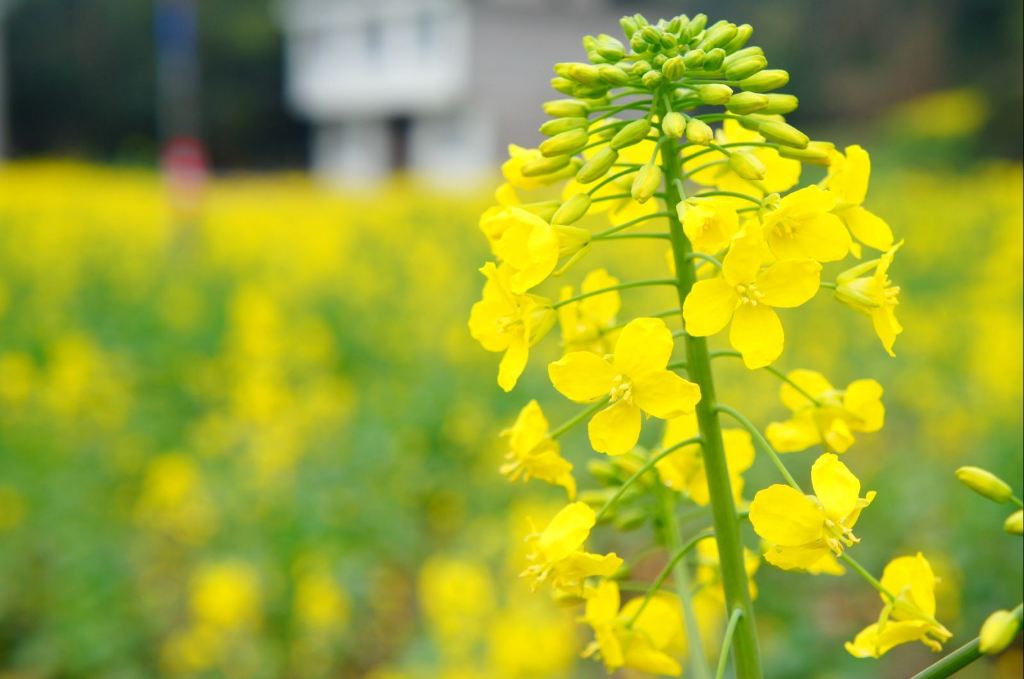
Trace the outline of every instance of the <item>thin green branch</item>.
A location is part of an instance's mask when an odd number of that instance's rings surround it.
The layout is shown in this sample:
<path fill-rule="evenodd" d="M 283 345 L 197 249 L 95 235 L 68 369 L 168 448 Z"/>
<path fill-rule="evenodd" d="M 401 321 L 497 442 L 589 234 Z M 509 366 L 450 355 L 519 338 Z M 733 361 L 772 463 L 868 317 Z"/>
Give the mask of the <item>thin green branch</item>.
<path fill-rule="evenodd" d="M 606 405 L 609 399 L 605 397 L 587 408 L 582 410 L 574 416 L 550 432 L 548 436 L 551 439 L 556 439 L 571 429 L 584 420 L 591 416 Z"/>
<path fill-rule="evenodd" d="M 715 411 L 729 415 L 748 431 L 755 442 L 769 457 L 776 468 L 790 486 L 803 493 L 802 489 L 789 472 L 781 460 L 778 454 L 753 423 L 738 411 L 728 405 L 718 404 Z"/>
<path fill-rule="evenodd" d="M 614 506 L 623 495 L 635 482 L 656 465 L 656 463 L 668 455 L 685 446 L 700 442 L 703 440 L 700 436 L 696 436 L 664 449 L 650 457 L 644 465 L 628 478 L 623 483 L 617 490 L 596 513 L 596 520 L 600 520 L 604 515 L 608 511 Z"/>
<path fill-rule="evenodd" d="M 692 252 L 687 255 L 687 260 L 702 260 L 713 264 L 716 268 L 721 269 L 723 264 L 715 257 L 709 254 L 697 252 Z"/>
<path fill-rule="evenodd" d="M 587 291 L 559 301 L 552 304 L 552 309 L 557 309 L 568 304 L 573 303 L 594 296 L 615 291 L 641 287 L 662 286 L 675 286 L 676 282 L 671 279 L 647 279 L 649 280 L 632 281 L 611 286 L 595 290 Z"/>
<path fill-rule="evenodd" d="M 733 610 L 726 628 L 724 634 L 717 667 L 715 675 L 715 679 L 723 679 L 727 665 L 729 652 L 736 627 L 743 614 L 741 609 L 737 608 Z"/>
<path fill-rule="evenodd" d="M 644 215 L 621 224 L 615 225 L 603 231 L 597 233 L 592 236 L 591 240 L 601 240 L 632 226 L 652 219 L 668 216 L 668 212 L 657 212 L 652 214 Z"/>
<path fill-rule="evenodd" d="M 627 626 L 632 626 L 646 608 L 650 600 L 657 591 L 661 589 L 663 583 L 685 556 L 701 541 L 714 536 L 714 529 L 705 529 L 694 536 L 684 544 L 675 549 L 671 557 L 655 579 L 648 587 L 646 594 L 639 608 L 628 622 Z"/>
<path fill-rule="evenodd" d="M 786 383 L 816 406 L 821 408 L 821 402 L 785 374 L 771 366 L 766 366 L 761 368 Z M 742 358 L 742 354 L 736 351 L 726 350 L 714 351 L 711 355 L 712 359 L 721 357 Z"/>

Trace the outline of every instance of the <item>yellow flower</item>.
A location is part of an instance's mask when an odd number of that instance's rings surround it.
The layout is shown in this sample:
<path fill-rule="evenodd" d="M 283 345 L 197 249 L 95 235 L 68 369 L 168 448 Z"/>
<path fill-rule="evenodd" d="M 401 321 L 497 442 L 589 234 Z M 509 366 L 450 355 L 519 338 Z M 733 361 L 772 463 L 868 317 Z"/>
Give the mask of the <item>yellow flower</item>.
<path fill-rule="evenodd" d="M 793 412 L 793 417 L 785 421 L 770 423 L 766 430 L 766 438 L 779 453 L 797 452 L 818 444 L 823 444 L 831 451 L 844 453 L 854 442 L 853 432 L 876 432 L 883 427 L 885 411 L 881 399 L 883 389 L 877 381 L 870 379 L 857 380 L 849 384 L 845 390 L 837 390 L 818 372 L 800 369 L 788 372 L 788 378 L 816 400 L 815 404 L 790 384 L 784 382 L 780 390 L 781 401 Z"/>
<path fill-rule="evenodd" d="M 819 457 L 812 467 L 811 474 L 815 495 L 806 495 L 789 486 L 776 484 L 758 492 L 751 503 L 749 517 L 756 533 L 769 544 L 764 559 L 779 568 L 804 570 L 819 569 L 823 566 L 820 562 L 833 554 L 840 555 L 845 547 L 860 541 L 853 535 L 852 530 L 862 510 L 872 502 L 876 493 L 870 490 L 864 498 L 859 497 L 861 483 L 838 458 L 835 454 L 828 453 Z"/>
<path fill-rule="evenodd" d="M 922 554 L 914 556 L 899 557 L 893 560 L 885 567 L 881 581 L 882 588 L 896 598 L 891 601 L 883 594 L 885 605 L 877 623 L 873 623 L 857 634 L 854 640 L 845 644 L 846 650 L 856 657 L 878 658 L 897 645 L 919 641 L 934 651 L 941 651 L 943 643 L 953 635 L 935 619 L 936 604 L 935 593 L 936 578 L 929 563 Z"/>
<path fill-rule="evenodd" d="M 603 354 L 609 352 L 611 333 L 608 328 L 614 324 L 621 305 L 621 298 L 618 291 L 612 291 L 588 297 L 579 301 L 561 306 L 558 310 L 563 345 L 566 351 L 575 351 L 580 350 Z M 619 279 L 610 275 L 601 267 L 588 273 L 581 284 L 581 293 L 587 293 L 619 285 Z M 573 296 L 572 286 L 564 286 L 561 292 L 561 299 L 567 299 Z"/>
<path fill-rule="evenodd" d="M 816 186 L 810 186 L 789 194 L 782 198 L 777 205 L 763 216 L 763 220 L 767 244 L 775 256 L 781 260 L 798 260 L 809 259 L 820 262 L 836 261 L 845 257 L 849 252 L 851 241 L 848 231 L 839 218 L 830 212 L 836 205 L 836 196 Z"/>
<path fill-rule="evenodd" d="M 895 356 L 892 348 L 896 338 L 904 330 L 895 316 L 895 308 L 899 302 L 900 287 L 892 285 L 887 273 L 895 254 L 903 244 L 902 241 L 887 251 L 878 259 L 863 263 L 839 274 L 836 279 L 835 295 L 838 300 L 870 316 L 876 333 L 890 356 Z M 874 268 L 874 272 L 869 276 L 862 276 Z"/>
<path fill-rule="evenodd" d="M 667 593 L 656 593 L 639 613 L 644 597 L 636 597 L 620 608 L 620 595 L 617 583 L 606 579 L 596 587 L 588 587 L 585 592 L 586 604 L 583 619 L 594 630 L 595 640 L 584 650 L 583 657 L 599 657 L 609 672 L 624 668 L 665 676 L 679 676 L 683 671 L 678 659 L 686 652 L 686 640 L 677 597 Z"/>
<path fill-rule="evenodd" d="M 491 226 L 495 232 L 501 234 L 493 246 L 494 254 L 509 268 L 509 287 L 513 293 L 523 293 L 542 282 L 551 274 L 557 264 L 559 256 L 559 237 L 551 225 L 536 215 L 517 207 L 505 208 L 502 218 L 493 218 Z"/>
<path fill-rule="evenodd" d="M 781 355 L 784 344 L 784 332 L 780 321 L 773 307 L 788 308 L 799 306 L 814 296 L 820 285 L 820 264 L 810 260 L 790 260 L 777 262 L 762 270 L 761 265 L 765 257 L 759 234 L 753 229 L 731 245 L 719 276 L 696 282 L 684 303 L 684 316 L 687 332 L 694 336 L 708 336 L 717 333 L 732 321 L 729 343 L 740 352 L 747 367 L 754 370 L 769 365 Z"/>
<path fill-rule="evenodd" d="M 603 397 L 609 398 L 610 405 L 596 414 L 588 425 L 589 438 L 594 450 L 612 455 L 625 454 L 637 444 L 641 428 L 641 412 L 663 419 L 670 419 L 692 411 L 700 398 L 699 387 L 666 369 L 674 347 L 672 334 L 660 318 L 638 318 L 627 324 L 618 338 L 611 360 L 588 352 L 576 351 L 549 365 L 549 377 L 557 390 L 572 401 L 583 403 L 597 401 Z"/>
<path fill-rule="evenodd" d="M 695 504 L 706 507 L 710 501 L 702 452 L 699 444 L 692 444 L 668 455 L 656 463 L 656 468 L 662 482 L 668 487 L 687 494 Z M 722 433 L 726 459 L 735 503 L 741 501 L 744 482 L 742 475 L 753 463 L 755 454 L 749 433 L 743 430 L 725 429 Z M 698 424 L 695 414 L 690 413 L 668 420 L 663 440 L 663 448 L 671 447 L 698 434 Z"/>
<path fill-rule="evenodd" d="M 706 147 L 696 145 L 683 148 L 684 171 L 691 173 L 698 167 L 715 162 L 720 163 L 696 172 L 690 178 L 697 183 L 706 186 L 716 186 L 719 190 L 751 193 L 752 188 L 755 195 L 762 195 L 787 191 L 798 183 L 802 167 L 800 161 L 782 158 L 775 149 L 764 147 L 749 147 L 745 149 L 765 166 L 765 177 L 761 180 L 746 180 L 739 176 L 730 166 L 726 155 L 720 151 L 705 152 L 691 158 L 694 154 L 706 151 Z M 762 143 L 766 140 L 756 132 L 744 128 L 735 120 L 726 120 L 715 136 L 719 144 L 746 142 Z"/>
<path fill-rule="evenodd" d="M 568 176 L 567 172 L 559 172 L 533 177 L 524 176 L 522 172 L 523 166 L 530 162 L 544 159 L 539 149 L 533 148 L 525 148 L 511 143 L 508 147 L 509 158 L 501 167 L 502 173 L 508 183 L 515 188 L 526 190 L 532 190 L 542 188 Z"/>
<path fill-rule="evenodd" d="M 549 424 L 536 400 L 531 400 L 520 412 L 512 428 L 501 433 L 508 439 L 509 451 L 506 456 L 508 460 L 499 470 L 513 481 L 522 478 L 526 480 L 535 477 L 551 484 L 562 486 L 571 499 L 576 495 L 576 485 L 572 473 L 573 465 L 561 456 L 559 443 L 549 437 Z"/>
<path fill-rule="evenodd" d="M 499 267 L 489 261 L 480 270 L 487 279 L 483 289 L 482 300 L 473 305 L 469 321 L 470 334 L 488 351 L 505 353 L 499 366 L 498 383 L 504 391 L 510 391 L 515 385 L 526 366 L 529 348 L 546 334 L 554 322 L 555 316 L 549 300 L 535 295 L 514 293 L 511 289 L 509 280 L 512 272 L 505 266 Z"/>
<path fill-rule="evenodd" d="M 725 602 L 724 590 L 722 584 L 719 551 L 717 543 L 714 539 L 705 539 L 697 544 L 697 562 L 695 572 L 695 580 L 702 591 L 707 593 L 721 603 Z M 757 587 L 753 577 L 759 569 L 761 558 L 759 554 L 744 547 L 743 552 L 744 569 L 748 579 L 751 598 L 757 598 Z"/>
<path fill-rule="evenodd" d="M 828 175 L 822 185 L 837 197 L 834 213 L 839 216 L 855 238 L 870 247 L 883 251 L 890 249 L 893 244 L 893 234 L 888 224 L 881 218 L 862 207 L 867 193 L 871 167 L 869 154 L 859 145 L 847 146 L 844 154 L 834 150 L 830 153 L 830 161 Z M 854 251 L 859 257 L 859 246 Z"/>
<path fill-rule="evenodd" d="M 729 201 L 714 197 L 708 198 L 694 197 L 679 203 L 676 208 L 685 233 L 696 252 L 714 253 L 725 248 L 740 229 L 738 216 L 735 206 Z"/>
<path fill-rule="evenodd" d="M 620 568 L 623 562 L 614 552 L 604 555 L 589 553 L 583 550 L 583 546 L 596 521 L 596 514 L 592 508 L 581 502 L 574 502 L 561 509 L 542 532 L 533 534 L 527 538 L 532 548 L 527 558 L 532 562 L 520 575 L 533 579 L 535 585 L 548 580 L 556 591 L 578 596 L 583 595 L 583 583 L 586 578 L 595 576 L 610 577 Z"/>
<path fill-rule="evenodd" d="M 202 565 L 193 575 L 189 584 L 192 615 L 198 621 L 225 630 L 234 629 L 257 623 L 261 615 L 262 596 L 257 573 L 249 564 L 234 559 Z"/>

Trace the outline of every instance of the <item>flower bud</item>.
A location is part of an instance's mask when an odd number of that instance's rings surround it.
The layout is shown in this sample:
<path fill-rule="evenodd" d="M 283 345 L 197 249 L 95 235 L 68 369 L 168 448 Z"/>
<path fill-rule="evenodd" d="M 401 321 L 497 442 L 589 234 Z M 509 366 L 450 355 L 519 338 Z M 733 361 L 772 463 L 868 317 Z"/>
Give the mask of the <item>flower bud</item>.
<path fill-rule="evenodd" d="M 674 35 L 678 36 L 683 25 L 683 17 L 679 16 L 675 16 L 666 26 L 665 31 Z"/>
<path fill-rule="evenodd" d="M 798 107 L 799 102 L 797 96 L 786 94 L 766 94 L 762 96 L 768 97 L 768 104 L 760 110 L 760 113 L 768 115 L 770 114 L 783 115 L 790 113 Z"/>
<path fill-rule="evenodd" d="M 640 168 L 636 175 L 632 184 L 631 191 L 632 198 L 639 203 L 644 203 L 651 198 L 660 186 L 662 177 L 660 167 L 653 163 L 648 163 Z"/>
<path fill-rule="evenodd" d="M 591 64 L 579 63 L 568 63 L 567 74 L 562 75 L 583 85 L 594 86 L 601 83 L 601 78 L 598 67 Z"/>
<path fill-rule="evenodd" d="M 653 67 L 660 70 L 667 61 L 668 61 L 669 57 L 662 53 L 658 53 L 653 57 L 652 61 Z"/>
<path fill-rule="evenodd" d="M 741 88 L 748 91 L 764 93 L 777 89 L 786 85 L 789 81 L 789 75 L 787 71 L 780 69 L 767 69 L 742 80 L 738 83 Z"/>
<path fill-rule="evenodd" d="M 1006 518 L 1003 526 L 1005 531 L 1011 534 L 1021 535 L 1024 534 L 1024 510 L 1018 510 Z"/>
<path fill-rule="evenodd" d="M 721 46 L 726 52 L 731 53 L 743 48 L 752 35 L 753 31 L 753 27 L 748 24 L 738 25 L 736 34 L 731 41 Z"/>
<path fill-rule="evenodd" d="M 809 144 L 809 140 L 808 136 L 796 128 L 784 122 L 776 120 L 769 120 L 759 124 L 756 131 L 768 141 L 773 141 L 783 145 L 800 149 L 806 148 Z"/>
<path fill-rule="evenodd" d="M 520 208 L 536 215 L 546 221 L 550 221 L 560 205 L 559 201 L 555 200 L 549 200 L 517 205 Z"/>
<path fill-rule="evenodd" d="M 698 69 L 703 67 L 705 58 L 705 54 L 703 50 L 698 49 L 694 50 L 690 50 L 683 55 L 684 66 L 688 69 Z"/>
<path fill-rule="evenodd" d="M 767 60 L 762 56 L 751 56 L 726 65 L 725 70 L 726 77 L 731 80 L 743 80 L 763 70 L 767 65 Z"/>
<path fill-rule="evenodd" d="M 627 38 L 632 38 L 633 34 L 638 30 L 639 26 L 633 17 L 629 16 L 624 16 L 619 20 L 619 24 Z"/>
<path fill-rule="evenodd" d="M 612 488 L 606 488 L 602 489 L 590 489 L 579 492 L 577 499 L 595 509 L 602 507 L 612 496 L 616 491 Z M 614 506 L 606 513 L 603 518 L 608 519 L 610 514 L 614 514 Z"/>
<path fill-rule="evenodd" d="M 571 155 L 576 153 L 586 146 L 589 140 L 589 135 L 586 129 L 580 129 L 578 128 L 559 133 L 543 141 L 539 146 L 542 155 L 547 158 L 563 155 Z"/>
<path fill-rule="evenodd" d="M 606 34 L 602 34 L 598 36 L 596 50 L 599 54 L 610 62 L 616 62 L 622 59 L 625 55 L 625 48 L 622 42 L 610 35 Z"/>
<path fill-rule="evenodd" d="M 593 86 L 578 84 L 575 86 L 571 95 L 579 99 L 595 99 L 603 97 L 607 92 L 608 88 L 607 84 L 603 84 Z"/>
<path fill-rule="evenodd" d="M 587 468 L 591 475 L 601 484 L 605 486 L 612 486 L 620 483 L 620 479 L 616 468 L 611 462 L 604 460 L 591 460 L 587 462 Z"/>
<path fill-rule="evenodd" d="M 1011 487 L 1004 481 L 990 472 L 981 468 L 972 466 L 964 466 L 956 469 L 956 476 L 961 482 L 976 492 L 998 503 L 1008 502 L 1013 496 Z"/>
<path fill-rule="evenodd" d="M 521 172 L 526 177 L 536 177 L 551 174 L 566 167 L 570 161 L 571 155 L 560 155 L 556 156 L 546 156 L 523 164 Z"/>
<path fill-rule="evenodd" d="M 629 75 L 619 67 L 607 64 L 597 67 L 601 78 L 606 83 L 615 86 L 619 86 L 627 84 L 630 79 Z"/>
<path fill-rule="evenodd" d="M 576 180 L 581 184 L 588 184 L 604 176 L 616 161 L 618 157 L 617 151 L 609 147 L 602 148 L 583 164 L 576 176 Z"/>
<path fill-rule="evenodd" d="M 560 258 L 571 257 L 579 252 L 590 243 L 591 238 L 591 234 L 589 230 L 577 227 L 566 225 L 554 225 L 553 228 L 558 238 Z"/>
<path fill-rule="evenodd" d="M 647 61 L 641 60 L 634 63 L 630 69 L 630 73 L 635 76 L 641 76 L 652 69 L 652 65 Z"/>
<path fill-rule="evenodd" d="M 743 179 L 755 181 L 764 179 L 766 169 L 764 165 L 756 156 L 749 152 L 740 150 L 732 152 L 729 157 L 729 165 L 732 170 Z"/>
<path fill-rule="evenodd" d="M 758 46 L 749 46 L 731 53 L 726 57 L 725 62 L 727 66 L 750 57 L 757 56 L 765 56 L 762 48 Z"/>
<path fill-rule="evenodd" d="M 702 145 L 707 145 L 713 140 L 714 136 L 712 128 L 703 121 L 695 118 L 690 118 L 687 123 L 686 130 L 686 136 L 688 140 L 694 143 Z"/>
<path fill-rule="evenodd" d="M 586 128 L 589 122 L 587 118 L 583 117 L 569 117 L 565 118 L 557 118 L 549 120 L 542 124 L 538 131 L 545 136 L 551 136 L 574 129 L 582 128 Z"/>
<path fill-rule="evenodd" d="M 997 610 L 988 617 L 983 624 L 979 633 L 979 650 L 985 655 L 994 655 L 999 653 L 1009 646 L 1016 636 L 1021 624 L 1019 619 L 1013 612 L 1006 610 Z"/>
<path fill-rule="evenodd" d="M 725 105 L 728 111 L 741 115 L 755 112 L 765 108 L 768 104 L 768 100 L 767 95 L 751 92 L 741 92 L 732 96 Z"/>
<path fill-rule="evenodd" d="M 562 204 L 551 218 L 551 224 L 556 225 L 568 225 L 577 221 L 585 215 L 591 204 L 591 198 L 588 193 L 582 192 L 574 195 Z"/>
<path fill-rule="evenodd" d="M 650 89 L 654 89 L 664 81 L 664 77 L 660 71 L 652 70 L 644 74 L 641 80 L 644 86 Z"/>
<path fill-rule="evenodd" d="M 650 51 L 651 46 L 643 37 L 641 32 L 637 31 L 630 39 L 630 47 L 634 53 L 641 54 Z"/>
<path fill-rule="evenodd" d="M 542 107 L 545 113 L 553 117 L 586 117 L 589 111 L 586 105 L 582 101 L 562 99 L 545 102 Z"/>
<path fill-rule="evenodd" d="M 697 36 L 702 31 L 706 25 L 707 17 L 704 13 L 699 13 L 690 19 L 683 32 L 682 37 L 686 40 L 690 40 Z"/>
<path fill-rule="evenodd" d="M 643 39 L 648 43 L 656 46 L 660 44 L 660 40 L 661 32 L 653 26 L 648 25 L 643 28 L 640 33 Z"/>
<path fill-rule="evenodd" d="M 731 41 L 737 35 L 737 25 L 724 21 L 719 21 L 705 32 L 704 38 L 698 43 L 697 48 L 707 51 L 712 49 L 721 47 Z"/>
<path fill-rule="evenodd" d="M 805 149 L 800 149 L 783 146 L 777 150 L 782 157 L 799 160 L 802 162 L 819 165 L 830 165 L 830 152 L 834 149 L 834 145 L 829 142 L 811 141 Z"/>
<path fill-rule="evenodd" d="M 685 132 L 686 124 L 686 119 L 680 112 L 671 112 L 666 114 L 661 123 L 662 132 L 667 136 L 674 139 L 678 139 L 682 138 Z"/>
<path fill-rule="evenodd" d="M 674 49 L 677 45 L 677 40 L 676 36 L 669 33 L 665 33 L 663 32 L 660 37 L 660 45 L 662 49 L 670 50 Z"/>
<path fill-rule="evenodd" d="M 721 48 L 715 48 L 706 53 L 703 66 L 706 71 L 718 71 L 722 66 L 726 56 L 726 52 Z"/>
<path fill-rule="evenodd" d="M 550 82 L 551 87 L 556 91 L 571 96 L 578 84 L 568 79 L 561 77 L 553 77 Z"/>
<path fill-rule="evenodd" d="M 613 149 L 618 150 L 635 144 L 646 138 L 651 128 L 650 122 L 646 118 L 642 118 L 633 121 L 622 127 L 609 142 L 609 146 Z"/>
<path fill-rule="evenodd" d="M 663 76 L 671 81 L 679 80 L 683 75 L 686 69 L 683 58 L 678 55 L 669 59 L 662 65 L 661 69 Z"/>
<path fill-rule="evenodd" d="M 733 94 L 733 90 L 727 85 L 715 83 L 696 86 L 696 90 L 701 103 L 709 105 L 722 105 L 729 101 Z"/>
<path fill-rule="evenodd" d="M 619 530 L 625 532 L 641 527 L 646 521 L 648 517 L 648 513 L 639 507 L 632 507 L 619 511 L 612 524 Z"/>

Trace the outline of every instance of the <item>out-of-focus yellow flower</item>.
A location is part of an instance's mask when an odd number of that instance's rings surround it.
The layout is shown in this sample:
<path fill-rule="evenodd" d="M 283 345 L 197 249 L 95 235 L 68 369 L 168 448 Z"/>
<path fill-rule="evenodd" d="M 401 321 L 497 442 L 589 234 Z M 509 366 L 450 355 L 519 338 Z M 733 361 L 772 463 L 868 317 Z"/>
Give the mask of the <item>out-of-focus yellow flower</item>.
<path fill-rule="evenodd" d="M 835 295 L 838 300 L 849 306 L 870 316 L 876 333 L 890 357 L 895 355 L 892 348 L 896 338 L 904 330 L 895 316 L 895 308 L 899 302 L 900 287 L 892 285 L 887 273 L 895 254 L 902 245 L 902 241 L 887 251 L 878 259 L 863 263 L 839 274 L 836 279 Z M 864 275 L 873 269 L 872 276 Z"/>
<path fill-rule="evenodd" d="M 618 585 L 614 581 L 605 580 L 595 587 L 588 587 L 585 593 L 586 605 L 583 620 L 594 630 L 595 640 L 584 650 L 583 657 L 598 657 L 609 672 L 623 668 L 667 676 L 678 676 L 683 672 L 679 659 L 686 651 L 686 641 L 678 599 L 669 593 L 657 593 L 643 606 L 643 597 L 634 598 L 620 609 L 620 597 Z"/>
<path fill-rule="evenodd" d="M 302 568 L 296 578 L 293 602 L 293 609 L 296 617 L 301 624 L 308 629 L 319 631 L 337 630 L 342 628 L 348 623 L 350 612 L 350 601 L 347 593 L 332 574 L 326 564 L 316 563 L 310 567 Z"/>
<path fill-rule="evenodd" d="M 886 251 L 893 246 L 893 235 L 890 227 L 885 221 L 862 206 L 867 194 L 871 167 L 870 158 L 867 152 L 858 145 L 846 146 L 845 154 L 835 150 L 830 153 L 830 161 L 828 174 L 822 185 L 836 196 L 835 214 L 840 217 L 853 236 L 862 243 L 880 251 Z M 851 247 L 856 255 L 860 256 L 860 248 L 853 243 Z"/>
<path fill-rule="evenodd" d="M 441 648 L 450 657 L 463 659 L 470 650 L 495 609 L 495 595 L 491 577 L 484 565 L 475 561 L 434 555 L 421 568 L 418 580 L 418 592 L 419 600 L 432 632 Z"/>
<path fill-rule="evenodd" d="M 756 229 L 734 241 L 725 258 L 720 276 L 696 282 L 685 301 L 683 309 L 687 332 L 694 336 L 708 336 L 717 333 L 731 323 L 730 344 L 742 354 L 746 367 L 756 369 L 769 365 L 781 355 L 784 345 L 784 334 L 781 322 L 773 307 L 788 308 L 799 306 L 812 298 L 819 288 L 821 264 L 808 259 L 779 261 L 762 270 L 765 255 L 761 236 Z"/>
<path fill-rule="evenodd" d="M 756 533 L 769 544 L 764 557 L 769 563 L 786 570 L 808 570 L 823 568 L 821 562 L 833 554 L 840 555 L 845 547 L 859 542 L 852 532 L 862 510 L 872 502 L 876 493 L 870 490 L 864 498 L 859 497 L 861 483 L 835 454 L 827 453 L 818 458 L 812 467 L 811 474 L 815 495 L 806 495 L 789 486 L 774 484 L 756 494 L 750 506 L 750 520 Z"/>
<path fill-rule="evenodd" d="M 523 572 L 521 576 L 533 579 L 535 584 L 548 580 L 556 591 L 578 596 L 583 595 L 583 582 L 586 578 L 596 576 L 609 577 L 617 571 L 624 561 L 614 553 L 603 555 L 589 553 L 583 550 L 583 546 L 597 520 L 594 510 L 582 502 L 574 502 L 560 510 L 543 531 L 530 536 L 531 551 L 527 558 L 532 562 Z"/>
<path fill-rule="evenodd" d="M 154 458 L 147 464 L 135 510 L 137 520 L 146 527 L 186 543 L 197 544 L 206 540 L 216 527 L 216 512 L 200 470 L 192 459 L 181 453 L 167 453 Z"/>
<path fill-rule="evenodd" d="M 849 233 L 839 218 L 830 212 L 836 207 L 836 196 L 816 186 L 810 186 L 787 195 L 763 216 L 766 241 L 773 254 L 781 260 L 813 260 L 819 262 L 828 262 L 842 259 L 848 254 L 851 242 Z"/>
<path fill-rule="evenodd" d="M 696 443 L 684 447 L 656 462 L 656 469 L 662 482 L 668 487 L 687 494 L 696 505 L 705 506 L 710 502 L 703 456 L 700 444 Z M 726 459 L 735 502 L 741 502 L 744 483 L 742 473 L 750 468 L 755 458 L 755 453 L 749 433 L 738 429 L 724 429 L 722 433 Z M 667 421 L 662 446 L 667 448 L 698 435 L 699 431 L 696 415 L 691 413 Z"/>
<path fill-rule="evenodd" d="M 609 353 L 614 332 L 608 329 L 614 324 L 621 305 L 621 297 L 617 289 L 608 292 L 588 297 L 559 307 L 558 312 L 563 346 L 566 351 L 591 351 L 598 354 Z M 581 294 L 616 286 L 620 283 L 619 279 L 611 275 L 602 267 L 589 272 L 585 277 L 580 287 Z M 561 289 L 561 299 L 567 299 L 573 296 L 573 287 L 566 286 Z"/>
<path fill-rule="evenodd" d="M 704 592 L 721 602 L 725 602 L 724 590 L 722 584 L 718 543 L 713 539 L 704 539 L 697 544 L 697 566 L 695 570 L 695 580 Z M 744 547 L 743 551 L 744 569 L 748 579 L 751 598 L 756 598 L 758 592 L 756 583 L 753 578 L 760 566 L 761 560 L 760 554 Z"/>
<path fill-rule="evenodd" d="M 765 168 L 765 177 L 760 180 L 747 180 L 738 175 L 729 164 L 727 155 L 720 151 L 706 151 L 705 147 L 696 146 L 683 147 L 684 172 L 692 173 L 701 166 L 710 165 L 689 176 L 694 182 L 706 186 L 714 186 L 720 190 L 760 195 L 787 191 L 798 183 L 803 165 L 798 161 L 781 157 L 776 149 L 765 147 L 750 147 L 744 150 L 754 156 Z M 728 119 L 716 133 L 716 140 L 719 145 L 744 142 L 763 143 L 765 139 L 756 132 L 744 128 L 737 121 Z"/>
<path fill-rule="evenodd" d="M 990 112 L 990 104 L 984 92 L 973 86 L 938 91 L 916 97 L 895 107 L 890 115 L 890 123 L 894 125 L 901 136 L 907 137 L 940 139 L 962 137 L 977 133 L 981 130 L 989 118 Z"/>
<path fill-rule="evenodd" d="M 786 377 L 818 402 L 813 402 L 789 383 L 783 383 L 780 389 L 781 401 L 794 413 L 790 419 L 769 424 L 765 432 L 768 440 L 778 452 L 797 452 L 818 444 L 825 444 L 830 451 L 844 453 L 854 442 L 853 432 L 877 432 L 884 424 L 885 409 L 881 401 L 883 390 L 880 384 L 871 378 L 853 381 L 843 390 L 837 390 L 819 372 L 803 369 L 790 371 Z"/>
<path fill-rule="evenodd" d="M 885 567 L 881 581 L 882 588 L 896 598 L 890 601 L 883 593 L 882 598 L 885 605 L 877 623 L 873 623 L 857 634 L 854 640 L 845 644 L 846 650 L 856 657 L 878 658 L 897 645 L 919 641 L 934 651 L 941 651 L 943 645 L 953 634 L 936 620 L 935 587 L 937 580 L 929 563 L 922 554 L 914 556 L 899 557 L 893 560 Z"/>
<path fill-rule="evenodd" d="M 515 385 L 526 366 L 530 346 L 538 341 L 548 332 L 556 319 L 549 300 L 535 295 L 513 293 L 509 279 L 512 272 L 505 266 L 498 267 L 489 262 L 482 267 L 481 271 L 487 279 L 483 291 L 482 300 L 473 305 L 469 321 L 470 334 L 487 350 L 494 352 L 505 352 L 499 366 L 498 383 L 504 391 L 510 391 Z"/>
<path fill-rule="evenodd" d="M 696 196 L 677 204 L 676 209 L 686 235 L 695 251 L 707 253 L 714 253 L 727 247 L 740 228 L 738 213 L 733 201 L 717 197 L 703 197 Z"/>
<path fill-rule="evenodd" d="M 193 574 L 190 583 L 190 600 L 192 615 L 198 622 L 223 630 L 229 630 L 258 625 L 262 614 L 262 595 L 258 575 L 252 566 L 240 560 L 227 560 L 203 565 Z"/>
<path fill-rule="evenodd" d="M 500 472 L 514 481 L 520 478 L 526 480 L 535 477 L 551 484 L 562 486 L 566 491 L 570 499 L 575 498 L 576 484 L 572 474 L 573 465 L 562 457 L 558 442 L 549 437 L 549 425 L 537 400 L 531 400 L 520 412 L 513 426 L 501 433 L 507 438 L 509 449 L 506 457 L 509 461 L 502 465 Z"/>
<path fill-rule="evenodd" d="M 496 615 L 487 632 L 488 642 L 487 658 L 492 676 L 527 679 L 535 677 L 562 677 L 570 675 L 576 657 L 578 640 L 572 618 L 566 611 L 551 606 L 541 607 L 534 601 L 534 605 L 525 605 L 521 602 L 511 602 Z"/>
<path fill-rule="evenodd" d="M 620 335 L 611 361 L 590 352 L 571 352 L 549 366 L 549 375 L 555 388 L 570 400 L 583 403 L 597 401 L 606 396 L 611 404 L 596 414 L 587 426 L 591 444 L 596 451 L 614 455 L 625 454 L 637 444 L 641 427 L 641 411 L 664 420 L 692 412 L 700 397 L 699 387 L 666 369 L 674 347 L 671 332 L 660 318 L 638 318 L 627 324 Z"/>

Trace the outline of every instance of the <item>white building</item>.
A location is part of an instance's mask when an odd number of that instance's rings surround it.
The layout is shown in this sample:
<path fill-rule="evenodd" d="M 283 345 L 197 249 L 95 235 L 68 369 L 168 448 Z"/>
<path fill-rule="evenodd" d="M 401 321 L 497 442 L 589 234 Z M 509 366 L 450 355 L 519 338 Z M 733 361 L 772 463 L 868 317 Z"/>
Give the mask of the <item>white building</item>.
<path fill-rule="evenodd" d="M 582 58 L 581 37 L 584 33 L 615 32 L 620 14 L 648 9 L 637 3 L 626 4 L 605 0 L 281 0 L 286 42 L 286 95 L 292 108 L 313 125 L 312 158 L 315 173 L 335 183 L 366 183 L 403 169 L 451 184 L 492 171 L 501 151 L 500 141 L 537 142 L 536 128 L 542 120 L 539 103 L 556 95 L 548 87 L 553 62 Z"/>

